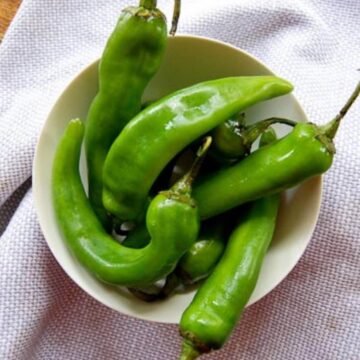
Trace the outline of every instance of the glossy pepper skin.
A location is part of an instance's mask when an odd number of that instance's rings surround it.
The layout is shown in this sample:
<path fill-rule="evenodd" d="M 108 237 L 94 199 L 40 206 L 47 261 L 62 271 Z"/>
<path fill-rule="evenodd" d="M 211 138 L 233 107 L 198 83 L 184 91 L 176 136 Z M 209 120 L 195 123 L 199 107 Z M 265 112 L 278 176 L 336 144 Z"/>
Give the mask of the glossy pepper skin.
<path fill-rule="evenodd" d="M 190 360 L 205 352 L 222 347 L 234 328 L 255 287 L 263 259 L 273 235 L 279 203 L 279 195 L 275 195 L 257 200 L 230 236 L 225 252 L 213 272 L 200 288 L 189 306 L 185 311 L 180 322 L 180 331 L 185 340 L 183 344 L 183 352 L 181 360 Z"/>
<path fill-rule="evenodd" d="M 272 76 L 232 77 L 204 82 L 178 91 L 154 103 L 145 109 L 132 119 L 117 138 L 111 147 L 104 165 L 103 179 L 104 183 L 103 198 L 103 203 L 106 209 L 121 221 L 136 220 L 144 206 L 145 200 L 152 185 L 162 170 L 173 157 L 188 145 L 233 115 L 258 102 L 288 93 L 292 90 L 292 85 L 282 79 Z"/>
<path fill-rule="evenodd" d="M 150 289 L 152 293 L 146 293 L 146 289 L 142 289 L 133 290 L 133 294 L 146 301 L 154 301 L 168 296 L 182 283 L 187 285 L 195 283 L 207 277 L 211 272 L 223 253 L 228 235 L 227 229 L 232 226 L 229 216 L 231 217 L 231 213 L 202 222 L 199 238 L 181 258 L 173 274 L 171 274 L 164 287 L 156 292 L 153 287 Z M 254 141 L 261 135 L 261 146 L 265 146 L 276 139 L 276 135 L 270 126 L 275 123 L 283 123 L 293 126 L 297 124 L 287 119 L 275 118 L 266 119 L 249 126 L 245 126 L 245 118 L 242 114 L 240 117 L 233 118 L 225 122 L 225 127 L 221 123 L 212 133 L 214 136 L 212 144 L 223 157 L 227 157 L 220 144 L 228 143 L 227 148 L 230 152 L 238 157 L 244 157 L 247 153 Z M 141 248 L 147 245 L 150 239 L 145 224 L 139 224 L 128 236 L 123 243 L 124 246 L 135 248 Z M 183 175 L 193 160 L 190 154 L 184 153 L 178 160 L 175 167 L 180 168 L 180 173 L 172 176 L 173 178 L 178 179 Z"/>
<path fill-rule="evenodd" d="M 237 116 L 227 120 L 218 126 L 212 131 L 212 135 L 214 140 L 213 145 L 215 151 L 215 155 L 218 154 L 226 159 L 235 159 L 242 156 L 249 150 L 245 148 L 242 134 L 245 128 L 245 118 L 243 113 Z"/>
<path fill-rule="evenodd" d="M 242 204 L 272 194 L 277 193 L 290 188 L 311 177 L 322 174 L 328 170 L 332 163 L 334 151 L 331 140 L 324 137 L 322 129 L 311 123 L 298 123 L 290 134 L 272 144 L 259 149 L 240 162 L 200 181 L 194 186 L 193 195 L 199 206 L 201 219 L 206 219 Z M 224 189 L 220 193 L 218 189 Z"/>
<path fill-rule="evenodd" d="M 121 245 L 107 233 L 93 211 L 84 191 L 79 172 L 79 158 L 84 129 L 80 120 L 73 120 L 69 124 L 59 144 L 55 155 L 52 178 L 53 198 L 55 213 L 66 244 L 73 254 L 82 265 L 98 278 L 107 283 L 119 285 L 133 286 L 154 282 L 170 273 L 175 267 L 179 259 L 197 239 L 200 225 L 198 210 L 189 194 L 189 185 L 184 186 L 182 179 L 171 189 L 161 193 L 152 200 L 146 215 L 146 223 L 151 239 L 149 245 L 142 249 L 131 249 Z"/>
<path fill-rule="evenodd" d="M 221 347 L 227 339 L 241 314 L 255 286 L 262 261 L 274 230 L 279 201 L 279 194 L 275 194 L 257 200 L 251 205 L 251 209 L 245 218 L 231 235 L 224 255 L 212 274 L 199 290 L 189 307 L 185 311 L 180 323 L 180 332 L 184 338 L 183 349 L 179 360 L 189 360 L 194 359 L 203 353 Z M 272 174 L 264 180 L 270 182 L 270 188 L 259 187 L 255 190 L 262 192 L 262 195 L 290 187 L 309 177 L 325 172 L 331 165 L 335 150 L 333 140 L 338 129 L 340 123 L 360 93 L 360 81 L 347 102 L 334 119 L 323 126 L 317 126 L 313 124 L 298 124 L 288 136 L 276 142 L 266 145 L 232 168 L 235 172 L 226 174 L 230 169 L 221 172 L 220 180 L 224 175 L 229 177 L 230 184 L 222 181 L 217 182 L 218 187 L 229 185 L 233 182 L 235 174 L 248 191 L 254 169 L 262 162 L 264 167 L 255 175 L 263 186 L 261 176 L 265 176 L 266 170 Z M 240 164 L 246 164 L 248 178 L 244 169 L 240 168 Z M 232 190 L 238 195 L 239 189 L 233 186 Z M 265 137 L 264 142 L 269 144 L 269 138 Z M 295 167 L 289 166 L 292 161 Z M 235 202 L 240 201 L 238 196 Z"/>
<path fill-rule="evenodd" d="M 215 269 L 209 277 L 199 289 L 191 303 L 183 314 L 180 323 L 180 332 L 184 339 L 182 353 L 179 360 L 191 360 L 206 352 L 221 348 L 230 335 L 242 313 L 256 285 L 263 260 L 273 236 L 280 200 L 279 194 L 260 199 L 253 203 L 245 214 L 241 213 L 240 221 L 231 234 L 227 244 L 225 252 Z M 275 132 L 271 129 L 262 135 L 260 144 L 262 147 L 273 142 L 276 138 Z"/>
<path fill-rule="evenodd" d="M 182 257 L 178 263 L 175 269 L 167 278 L 163 287 L 156 286 L 155 284 L 149 284 L 145 287 L 129 289 L 132 294 L 143 301 L 150 302 L 167 298 L 182 284 L 187 285 L 193 284 L 207 277 L 220 259 L 224 251 L 227 238 L 227 232 L 229 224 L 225 218 L 220 217 L 211 222 L 202 223 L 200 233 L 197 240 Z M 146 228 L 141 226 L 132 233 L 128 238 L 124 240 L 123 245 L 133 248 L 143 248 L 148 242 L 149 236 L 145 233 Z"/>
<path fill-rule="evenodd" d="M 187 284 L 193 284 L 207 277 L 212 271 L 221 257 L 225 249 L 226 242 L 226 238 L 225 234 L 228 223 L 222 218 L 215 222 L 202 224 L 200 234 L 197 240 L 181 258 L 175 270 L 177 275 L 181 280 L 182 283 Z"/>
<path fill-rule="evenodd" d="M 360 82 L 359 82 L 345 104 L 334 118 L 324 125 L 318 126 L 312 123 L 298 123 L 290 134 L 279 140 L 259 149 L 237 164 L 229 168 L 222 170 L 198 183 L 194 188 L 193 195 L 199 206 L 201 219 L 209 218 L 244 203 L 255 200 L 268 195 L 278 193 L 294 186 L 311 177 L 322 174 L 331 167 L 335 151 L 334 138 L 342 120 L 360 94 Z M 220 194 L 217 189 L 224 189 Z"/>
<path fill-rule="evenodd" d="M 111 145 L 128 121 L 140 111 L 141 105 L 141 99 L 145 88 L 160 66 L 163 59 L 167 41 L 167 30 L 165 17 L 156 7 L 156 1 L 140 1 L 140 7 L 129 7 L 123 10 L 117 24 L 106 45 L 99 66 L 99 91 L 91 105 L 87 116 L 85 136 L 85 143 L 89 185 L 89 198 L 94 210 L 105 227 L 109 228 L 110 223 L 102 202 L 102 174 L 105 158 Z"/>

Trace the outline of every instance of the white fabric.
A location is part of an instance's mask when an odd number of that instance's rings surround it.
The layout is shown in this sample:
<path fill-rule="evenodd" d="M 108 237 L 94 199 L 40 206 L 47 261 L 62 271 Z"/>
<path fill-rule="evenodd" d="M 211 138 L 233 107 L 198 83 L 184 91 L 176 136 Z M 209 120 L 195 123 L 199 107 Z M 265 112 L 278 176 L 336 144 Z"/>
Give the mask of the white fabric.
<path fill-rule="evenodd" d="M 64 273 L 52 256 L 41 233 L 34 209 L 29 180 L 35 144 L 49 109 L 63 88 L 77 72 L 100 55 L 105 42 L 117 19 L 120 8 L 136 1 L 82 0 L 24 0 L 0 48 L 0 235 L 0 359 L 87 359 L 175 359 L 181 345 L 176 326 L 150 323 L 121 315 L 99 304 L 76 286 Z M 310 245 L 301 261 L 287 278 L 269 295 L 246 311 L 241 322 L 223 350 L 204 357 L 208 359 L 335 360 L 340 359 L 355 360 L 360 358 L 360 245 L 359 241 L 360 225 L 359 209 L 360 199 L 360 100 L 348 115 L 337 136 L 337 153 L 334 165 L 325 177 L 324 196 L 320 219 Z M 313 120 L 321 124 L 331 118 L 344 102 L 359 79 L 360 55 L 360 0 L 257 0 L 183 0 L 183 9 L 178 32 L 207 36 L 226 41 L 252 53 L 296 85 L 295 93 Z M 163 0 L 158 3 L 167 15 L 171 16 L 172 2 Z"/>

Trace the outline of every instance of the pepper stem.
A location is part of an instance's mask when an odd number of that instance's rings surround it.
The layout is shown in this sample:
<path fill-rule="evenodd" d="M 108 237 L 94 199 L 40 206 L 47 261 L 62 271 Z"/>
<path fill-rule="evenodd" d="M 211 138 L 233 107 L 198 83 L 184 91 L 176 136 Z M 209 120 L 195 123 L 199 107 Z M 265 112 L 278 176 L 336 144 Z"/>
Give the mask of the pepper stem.
<path fill-rule="evenodd" d="M 328 123 L 324 125 L 319 127 L 321 129 L 321 133 L 327 137 L 332 140 L 335 136 L 336 134 L 341 121 L 345 116 L 359 95 L 360 93 L 360 83 L 359 81 L 355 89 L 345 104 L 333 120 L 332 120 Z"/>
<path fill-rule="evenodd" d="M 180 15 L 181 9 L 181 0 L 174 0 L 174 7 L 172 21 L 172 25 L 170 31 L 170 35 L 174 36 L 176 32 Z"/>
<path fill-rule="evenodd" d="M 193 360 L 200 356 L 201 354 L 198 350 L 194 348 L 191 344 L 186 341 L 184 341 L 182 345 L 182 349 L 179 360 Z"/>
<path fill-rule="evenodd" d="M 151 10 L 155 9 L 157 5 L 157 0 L 140 0 L 140 7 L 142 7 L 146 9 Z"/>
<path fill-rule="evenodd" d="M 268 145 L 276 141 L 277 137 L 276 133 L 274 129 L 270 127 L 262 134 L 260 139 L 259 146 L 260 148 Z"/>
<path fill-rule="evenodd" d="M 204 138 L 203 142 L 199 148 L 197 152 L 196 157 L 189 171 L 171 188 L 171 192 L 181 195 L 189 194 L 191 192 L 191 188 L 192 184 L 196 177 L 200 169 L 206 155 L 207 151 L 208 151 L 212 141 L 212 136 L 208 136 Z"/>
<path fill-rule="evenodd" d="M 285 118 L 273 117 L 258 122 L 246 129 L 243 135 L 244 141 L 245 146 L 250 148 L 251 146 L 260 135 L 267 129 L 272 125 L 277 123 L 282 124 L 288 125 L 294 127 L 296 124 L 296 122 Z"/>

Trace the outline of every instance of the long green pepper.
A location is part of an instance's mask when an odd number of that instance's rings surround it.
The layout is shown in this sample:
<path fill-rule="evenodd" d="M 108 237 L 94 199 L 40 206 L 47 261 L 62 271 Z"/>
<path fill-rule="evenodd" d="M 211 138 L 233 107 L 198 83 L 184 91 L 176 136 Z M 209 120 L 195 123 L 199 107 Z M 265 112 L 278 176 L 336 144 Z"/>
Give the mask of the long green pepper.
<path fill-rule="evenodd" d="M 260 148 L 243 160 L 233 166 L 220 171 L 200 181 L 194 186 L 193 195 L 198 204 L 201 218 L 206 219 L 248 202 L 289 189 L 309 178 L 326 172 L 331 166 L 335 152 L 333 140 L 341 120 L 358 96 L 360 91 L 359 83 L 348 101 L 335 118 L 326 125 L 318 126 L 312 123 L 298 123 L 292 131 L 285 137 L 264 148 Z M 219 189 L 223 189 L 220 193 Z"/>
<path fill-rule="evenodd" d="M 293 87 L 285 80 L 272 76 L 252 76 L 250 77 L 232 77 L 204 82 L 178 91 L 165 97 L 146 108 L 128 123 L 111 147 L 104 164 L 103 179 L 104 184 L 103 195 L 103 203 L 106 209 L 121 221 L 136 220 L 143 210 L 150 188 L 162 170 L 173 157 L 188 145 L 240 111 L 259 102 L 289 93 Z"/>
<path fill-rule="evenodd" d="M 106 232 L 94 212 L 84 191 L 79 172 L 79 160 L 84 128 L 80 120 L 71 120 L 57 148 L 53 165 L 52 186 L 55 213 L 66 244 L 79 262 L 99 279 L 110 284 L 130 286 L 137 286 L 154 282 L 168 275 L 175 267 L 181 257 L 197 239 L 200 225 L 200 221 L 197 208 L 190 195 L 191 183 L 209 143 L 208 141 L 200 150 L 198 158 L 190 172 L 174 185 L 170 190 L 160 193 L 151 202 L 146 215 L 147 229 L 151 238 L 150 242 L 144 249 L 131 249 L 121 245 Z"/>
<path fill-rule="evenodd" d="M 132 117 L 140 111 L 142 95 L 146 86 L 159 68 L 164 56 L 167 40 L 167 30 L 165 17 L 156 7 L 156 0 L 141 0 L 139 7 L 128 7 L 122 11 L 116 27 L 108 40 L 99 64 L 99 91 L 92 103 L 88 113 L 86 125 L 85 140 L 89 187 L 89 195 L 90 201 L 97 215 L 105 227 L 109 228 L 110 224 L 107 213 L 102 204 L 102 174 L 104 161 L 110 147 L 117 136 Z"/>
<path fill-rule="evenodd" d="M 260 199 L 253 203 L 245 215 L 241 212 L 240 221 L 230 236 L 223 256 L 213 272 L 196 293 L 195 297 L 182 316 L 180 323 L 180 332 L 184 339 L 180 360 L 191 360 L 206 352 L 221 348 L 231 333 L 242 313 L 255 287 L 263 261 L 274 232 L 280 200 L 279 194 Z M 275 133 L 269 131 L 262 136 L 261 147 L 277 139 Z"/>
<path fill-rule="evenodd" d="M 222 347 L 236 324 L 255 287 L 263 259 L 273 234 L 279 202 L 279 195 L 274 195 L 256 201 L 252 206 L 239 225 L 230 236 L 225 252 L 213 272 L 200 288 L 189 306 L 185 311 L 180 322 L 180 334 L 185 338 L 181 360 L 192 360 L 204 352 Z"/>
<path fill-rule="evenodd" d="M 335 150 L 333 140 L 341 121 L 360 93 L 360 81 L 345 105 L 334 119 L 321 127 L 310 123 L 297 125 L 289 135 L 256 151 L 240 163 L 204 181 L 193 194 L 202 208 L 202 215 L 210 217 L 228 208 L 257 198 L 246 218 L 230 237 L 225 254 L 212 274 L 199 290 L 192 302 L 183 315 L 180 324 L 180 331 L 184 339 L 181 360 L 191 360 L 206 352 L 222 347 L 240 316 L 255 286 L 261 264 L 272 235 L 278 204 L 278 193 L 299 183 L 307 178 L 323 173 L 331 166 Z M 233 198 L 227 194 L 222 193 L 223 202 L 214 190 L 224 187 L 228 186 Z M 221 203 L 214 203 L 205 195 L 210 195 Z M 261 197 L 267 194 L 275 194 L 265 197 Z"/>

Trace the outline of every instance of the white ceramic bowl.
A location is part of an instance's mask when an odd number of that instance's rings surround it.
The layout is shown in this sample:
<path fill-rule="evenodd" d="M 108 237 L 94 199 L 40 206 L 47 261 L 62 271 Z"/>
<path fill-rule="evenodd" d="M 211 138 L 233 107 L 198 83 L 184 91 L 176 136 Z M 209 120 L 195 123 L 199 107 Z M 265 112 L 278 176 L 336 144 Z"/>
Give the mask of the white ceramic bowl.
<path fill-rule="evenodd" d="M 79 74 L 64 91 L 54 106 L 45 124 L 37 145 L 33 169 L 33 180 L 35 204 L 42 231 L 53 254 L 66 273 L 86 292 L 102 303 L 122 313 L 148 320 L 167 323 L 178 323 L 182 313 L 192 299 L 194 292 L 173 296 L 163 302 L 147 304 L 140 301 L 123 291 L 104 284 L 92 277 L 77 261 L 67 249 L 55 219 L 51 193 L 51 172 L 54 153 L 59 140 L 69 120 L 76 117 L 85 119 L 90 104 L 97 91 L 97 62 L 92 64 Z M 160 70 L 147 89 L 144 100 L 155 99 L 175 90 L 204 80 L 237 75 L 255 75 L 274 74 L 264 64 L 244 51 L 218 41 L 194 36 L 177 36 L 170 39 L 165 60 Z M 256 288 L 250 300 L 249 305 L 255 302 L 267 294 L 285 278 L 299 260 L 311 238 L 318 217 L 321 195 L 321 178 L 317 177 L 286 193 L 283 198 L 275 236 L 265 259 Z M 307 121 L 305 113 L 292 94 L 251 107 L 247 112 L 248 119 L 257 120 L 273 116 L 287 117 L 301 121 Z M 81 162 L 82 175 L 86 185 L 85 161 L 83 156 Z M 284 132 L 285 127 L 279 127 L 278 132 Z"/>

